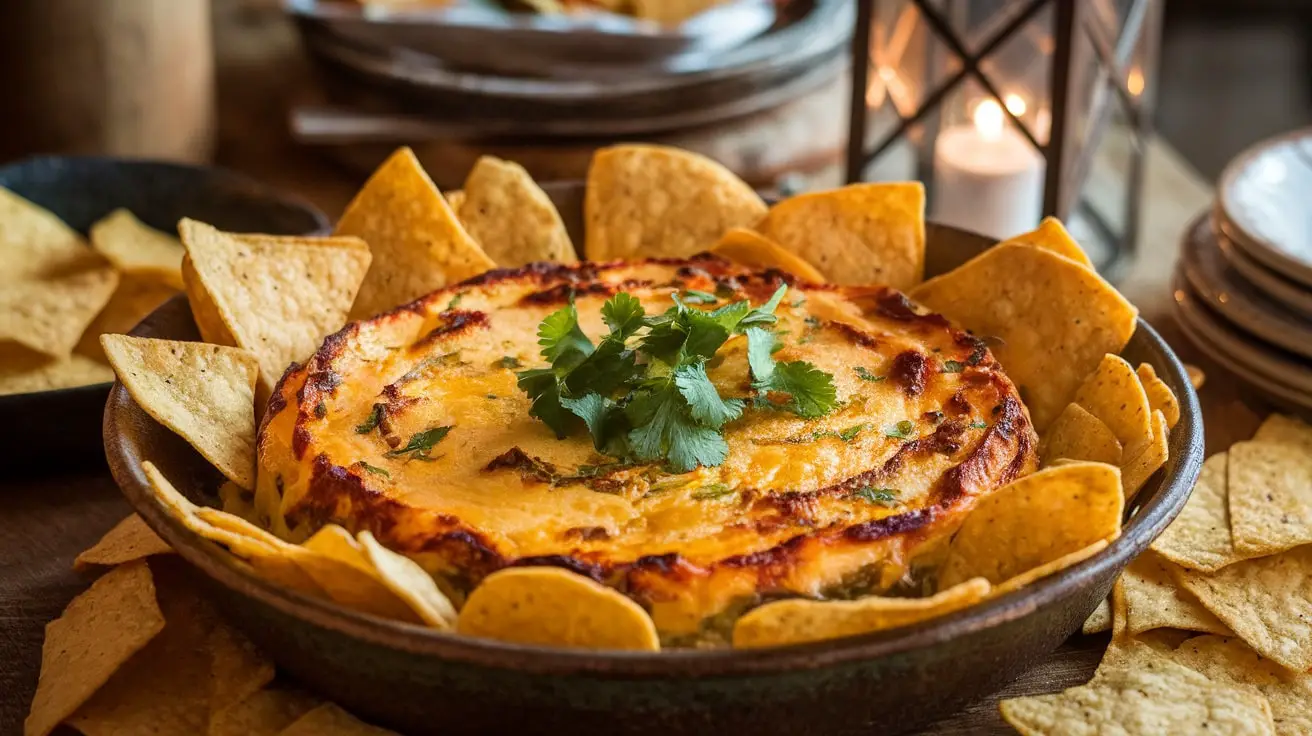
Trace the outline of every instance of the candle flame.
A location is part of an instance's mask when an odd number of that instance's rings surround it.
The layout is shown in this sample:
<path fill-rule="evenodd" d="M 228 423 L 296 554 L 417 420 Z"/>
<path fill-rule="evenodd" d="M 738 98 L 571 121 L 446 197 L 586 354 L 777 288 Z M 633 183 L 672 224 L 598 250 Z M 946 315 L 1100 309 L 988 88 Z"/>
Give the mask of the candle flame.
<path fill-rule="evenodd" d="M 1136 67 L 1130 69 L 1127 78 L 1127 88 L 1130 94 L 1137 97 L 1142 94 L 1145 88 L 1145 80 L 1144 75 L 1141 69 Z"/>
<path fill-rule="evenodd" d="M 1010 112 L 1017 117 L 1023 116 L 1027 110 L 1027 105 L 1023 97 L 1015 93 L 1009 93 L 1004 98 L 1005 107 Z"/>
<path fill-rule="evenodd" d="M 973 113 L 973 123 L 984 140 L 996 140 L 1001 138 L 1004 121 L 1004 115 L 1001 107 L 994 99 L 984 99 L 977 104 Z"/>

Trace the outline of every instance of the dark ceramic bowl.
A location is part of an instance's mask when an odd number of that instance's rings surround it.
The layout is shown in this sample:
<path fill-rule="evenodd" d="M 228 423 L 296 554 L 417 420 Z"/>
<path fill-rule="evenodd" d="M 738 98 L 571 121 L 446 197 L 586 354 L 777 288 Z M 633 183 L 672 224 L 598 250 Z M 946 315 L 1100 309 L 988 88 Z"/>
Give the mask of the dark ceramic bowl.
<path fill-rule="evenodd" d="M 54 213 L 71 227 L 85 235 L 96 221 L 120 206 L 131 211 L 147 225 L 172 233 L 181 217 L 192 217 L 228 230 L 288 234 L 325 232 L 330 224 L 323 214 L 309 205 L 227 170 L 170 163 L 101 157 L 48 157 L 33 158 L 0 167 L 0 185 Z M 103 463 L 99 420 L 111 383 L 24 394 L 0 395 L 0 459 L 8 468 L 49 468 L 51 460 L 66 469 L 70 463 Z"/>
<path fill-rule="evenodd" d="M 215 599 L 231 618 L 287 672 L 343 706 L 376 723 L 414 734 L 584 733 L 673 735 L 714 733 L 779 734 L 879 734 L 911 730 L 990 693 L 1047 656 L 1072 633 L 1107 594 L 1119 572 L 1157 536 L 1184 504 L 1199 472 L 1204 447 L 1199 404 L 1181 363 L 1152 328 L 1142 322 L 1123 355 L 1133 363 L 1149 362 L 1179 397 L 1183 417 L 1171 434 L 1171 459 L 1141 492 L 1122 536 L 1093 558 L 1018 591 L 944 617 L 900 629 L 812 644 L 748 651 L 597 652 L 517 645 L 457 636 L 363 615 L 268 584 L 240 569 L 230 556 L 186 531 L 151 495 L 139 464 L 150 459 L 194 501 L 213 505 L 219 477 L 195 451 L 144 413 L 121 386 L 114 387 L 105 414 L 105 444 L 115 478 L 144 520 L 208 578 Z M 992 244 L 980 236 L 941 226 L 928 227 L 929 271 L 936 274 L 962 263 Z M 178 297 L 138 326 L 137 335 L 195 340 L 198 336 L 185 301 Z M 551 192 L 576 234 L 580 211 L 578 189 Z"/>

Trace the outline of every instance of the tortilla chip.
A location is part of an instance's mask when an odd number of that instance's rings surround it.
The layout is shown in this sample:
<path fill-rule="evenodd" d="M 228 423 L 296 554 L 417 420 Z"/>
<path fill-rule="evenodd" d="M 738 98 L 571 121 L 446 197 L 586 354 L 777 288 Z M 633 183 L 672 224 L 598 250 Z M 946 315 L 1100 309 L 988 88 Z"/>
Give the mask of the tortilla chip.
<path fill-rule="evenodd" d="M 487 255 L 500 267 L 516 267 L 539 261 L 574 263 L 578 259 L 564 224 L 553 203 L 521 165 L 489 156 L 481 156 L 465 181 L 463 201 L 456 209 L 460 222 Z"/>
<path fill-rule="evenodd" d="M 752 610 L 738 620 L 733 628 L 733 646 L 737 649 L 788 645 L 857 635 L 901 627 L 938 617 L 969 606 L 987 597 L 991 588 L 987 581 L 977 577 L 944 590 L 929 598 L 891 598 L 871 596 L 849 601 L 784 600 L 766 604 Z"/>
<path fill-rule="evenodd" d="M 1312 668 L 1312 546 L 1303 546 L 1276 555 L 1238 562 L 1213 573 L 1183 571 L 1179 581 L 1237 635 L 1260 653 L 1293 670 L 1304 671 Z"/>
<path fill-rule="evenodd" d="M 1264 698 L 1248 691 L 1214 683 L 1204 676 L 1146 647 L 1141 666 L 1116 668 L 1103 671 L 1090 683 L 1055 694 L 1003 700 L 999 706 L 1003 718 L 1023 734 L 1127 734 L 1206 733 L 1214 736 L 1274 734 L 1270 707 Z"/>
<path fill-rule="evenodd" d="M 1312 427 L 1304 422 L 1297 418 L 1278 414 L 1271 414 L 1258 429 L 1253 438 L 1254 441 L 1291 445 L 1303 448 L 1308 452 L 1312 453 Z"/>
<path fill-rule="evenodd" d="M 210 711 L 216 711 L 243 701 L 270 683 L 275 675 L 274 663 L 245 636 L 234 628 L 219 620 L 210 634 L 209 643 L 212 658 L 211 665 Z"/>
<path fill-rule="evenodd" d="M 1076 392 L 1073 400 L 1107 425 L 1122 444 L 1126 458 L 1132 458 L 1149 445 L 1153 435 L 1148 399 L 1136 373 L 1129 363 L 1117 355 L 1106 354 L 1096 369 L 1088 375 Z"/>
<path fill-rule="evenodd" d="M 1103 599 L 1094 610 L 1086 619 L 1082 626 L 1082 633 L 1086 635 L 1090 635 L 1112 630 L 1112 611 L 1109 599 Z"/>
<path fill-rule="evenodd" d="M 912 290 L 909 296 L 979 335 L 999 337 L 1003 342 L 992 347 L 994 355 L 1023 392 L 1037 431 L 1044 431 L 1072 399 L 1085 378 L 1097 368 L 1107 354 L 1120 352 L 1135 330 L 1137 310 L 1110 285 L 1088 269 L 1043 249 L 1019 245 L 1002 245 L 993 248 L 954 271 L 931 279 Z"/>
<path fill-rule="evenodd" d="M 138 652 L 148 645 L 165 627 L 165 618 L 156 602 L 156 593 L 150 570 L 144 561 L 134 561 L 108 572 L 72 601 L 59 618 L 47 624 L 39 683 L 24 728 L 24 736 L 45 736 L 86 702 Z"/>
<path fill-rule="evenodd" d="M 102 344 L 120 380 L 136 402 L 153 418 L 184 438 L 226 477 L 243 488 L 253 489 L 255 480 L 255 451 L 256 429 L 254 409 L 256 379 L 259 369 L 254 356 L 244 350 L 209 344 L 114 335 L 104 335 Z"/>
<path fill-rule="evenodd" d="M 1152 629 L 1172 628 L 1207 633 L 1229 635 L 1230 631 L 1224 624 L 1200 604 L 1196 598 L 1178 584 L 1175 573 L 1182 568 L 1148 550 L 1128 565 L 1122 575 L 1127 607 L 1127 633 L 1133 636 Z"/>
<path fill-rule="evenodd" d="M 1099 462 L 1119 466 L 1122 458 L 1122 445 L 1105 423 L 1077 404 L 1071 402 L 1049 427 L 1040 444 L 1039 455 L 1045 466 L 1059 459 Z"/>
<path fill-rule="evenodd" d="M 1136 373 L 1144 388 L 1151 410 L 1156 411 L 1161 411 L 1166 419 L 1168 428 L 1173 428 L 1179 421 L 1181 414 L 1178 400 L 1171 388 L 1157 375 L 1155 369 L 1149 363 L 1143 363 L 1138 366 Z"/>
<path fill-rule="evenodd" d="M 1124 500 L 1121 494 L 1119 472 L 1114 466 L 1096 463 L 1074 463 L 1039 471 L 1005 486 L 982 500 L 970 514 L 952 540 L 939 579 L 940 588 L 948 588 L 971 578 L 982 577 L 996 585 L 1103 540 L 1113 539 L 1119 532 Z"/>
<path fill-rule="evenodd" d="M 368 243 L 373 252 L 375 263 L 368 271 L 350 312 L 352 320 L 371 317 L 448 285 L 459 282 L 493 268 L 495 264 L 461 226 L 454 213 L 409 148 L 400 148 L 377 169 L 350 203 L 336 227 L 335 234 L 359 237 Z"/>
<path fill-rule="evenodd" d="M 8 283 L 49 279 L 81 270 L 100 268 L 108 265 L 105 259 L 89 248 L 83 238 L 55 215 L 7 189 L 0 187 L 0 252 L 4 253 L 4 268 L 0 270 L 0 282 Z"/>
<path fill-rule="evenodd" d="M 347 531 L 336 525 L 329 525 L 316 532 L 301 547 L 289 546 L 283 548 L 283 553 L 297 565 L 334 601 L 353 610 L 385 618 L 413 623 L 423 623 L 423 619 L 411 607 L 408 602 L 393 592 L 367 558 L 363 548 Z"/>
<path fill-rule="evenodd" d="M 191 570 L 162 564 L 169 558 L 160 558 L 154 568 L 158 602 L 165 621 L 163 630 L 143 648 L 67 721 L 85 736 L 146 733 L 161 736 L 180 736 L 203 733 L 208 726 L 212 673 L 211 634 L 219 622 L 218 613 L 186 582 Z"/>
<path fill-rule="evenodd" d="M 1059 219 L 1046 216 L 1035 230 L 1011 238 L 1004 242 L 1008 244 L 1021 244 L 1045 249 L 1074 261 L 1089 269 L 1093 269 L 1094 265 L 1085 252 L 1071 236 Z"/>
<path fill-rule="evenodd" d="M 1167 655 L 1174 661 L 1201 673 L 1216 683 L 1257 692 L 1266 697 L 1270 704 L 1276 733 L 1281 736 L 1305 736 L 1312 733 L 1312 673 L 1290 671 L 1262 657 L 1237 638 L 1207 635 L 1191 638 Z"/>
<path fill-rule="evenodd" d="M 104 256 L 121 274 L 146 278 L 179 290 L 184 288 L 181 272 L 181 267 L 184 251 L 178 239 L 143 224 L 127 209 L 117 209 L 94 224 L 89 232 L 92 248 Z"/>
<path fill-rule="evenodd" d="M 1152 440 L 1147 446 L 1142 446 L 1138 453 L 1122 464 L 1122 482 L 1127 501 L 1133 499 L 1154 473 L 1164 465 L 1169 456 L 1168 431 L 1167 422 L 1161 411 L 1154 411 L 1151 416 Z"/>
<path fill-rule="evenodd" d="M 244 700 L 230 705 L 212 714 L 207 736 L 275 736 L 311 710 L 322 704 L 321 700 L 309 694 L 294 690 L 276 689 L 266 689 L 255 693 Z"/>
<path fill-rule="evenodd" d="M 104 361 L 108 361 L 98 338 L 103 334 L 121 334 L 129 332 L 144 318 L 179 292 L 171 286 L 135 276 L 123 276 L 108 302 L 83 333 L 75 348 L 76 353 Z"/>
<path fill-rule="evenodd" d="M 825 277 L 808 262 L 754 231 L 744 228 L 733 228 L 724 233 L 719 242 L 712 248 L 711 252 L 742 265 L 757 269 L 773 268 L 790 274 L 810 283 L 824 283 Z"/>
<path fill-rule="evenodd" d="M 282 731 L 279 736 L 397 736 L 394 732 L 364 723 L 336 705 L 325 703 L 311 710 Z"/>
<path fill-rule="evenodd" d="M 117 566 L 156 555 L 173 554 L 174 550 L 148 527 L 139 515 L 132 514 L 121 521 L 101 538 L 95 545 L 79 554 L 74 562 L 74 569 L 80 571 L 95 566 Z"/>
<path fill-rule="evenodd" d="M 183 278 L 189 305 L 195 322 L 203 340 L 213 344 L 236 346 L 236 341 L 221 317 L 217 306 L 206 289 L 190 257 L 184 256 L 182 267 Z"/>
<path fill-rule="evenodd" d="M 619 593 L 592 580 L 559 568 L 545 567 L 519 567 L 504 569 L 486 577 L 469 596 L 458 618 L 456 629 L 460 634 L 522 643 L 584 648 L 656 651 L 660 649 L 659 638 L 650 616 L 635 602 Z"/>
<path fill-rule="evenodd" d="M 1229 451 L 1228 483 L 1230 522 L 1234 546 L 1239 553 L 1249 557 L 1272 554 L 1301 545 L 1312 543 L 1312 454 L 1298 445 L 1251 441 L 1234 444 Z"/>
<path fill-rule="evenodd" d="M 81 336 L 110 299 L 118 283 L 118 276 L 110 267 L 82 271 L 41 280 L 5 283 L 0 290 L 0 343 L 11 341 L 54 358 L 67 358 L 77 344 Z"/>
<path fill-rule="evenodd" d="M 1230 526 L 1229 498 L 1227 482 L 1228 453 L 1221 453 L 1205 460 L 1198 481 L 1188 501 L 1177 517 L 1150 546 L 1153 551 L 1185 568 L 1208 572 L 1212 572 L 1246 558 L 1234 548 Z"/>
<path fill-rule="evenodd" d="M 918 182 L 852 184 L 838 189 L 797 195 L 776 203 L 756 229 L 763 235 L 810 262 L 833 283 L 849 285 L 881 284 L 904 290 L 915 286 L 923 280 L 925 239 L 924 218 L 924 187 Z"/>
<path fill-rule="evenodd" d="M 178 225 L 191 262 L 199 278 L 199 287 L 207 294 L 237 346 L 250 351 L 260 363 L 260 398 L 266 398 L 290 364 L 311 356 L 326 336 L 341 329 L 371 262 L 368 246 L 356 239 L 334 238 L 284 238 L 232 235 L 189 219 Z M 196 287 L 188 280 L 188 295 Z"/>
<path fill-rule="evenodd" d="M 591 261 L 661 257 L 687 257 L 708 249 L 731 227 L 752 227 L 766 215 L 767 207 L 754 190 L 724 166 L 699 154 L 664 146 L 629 144 L 597 149 L 589 169 L 584 208 L 586 226 L 585 255 Z"/>
<path fill-rule="evenodd" d="M 1105 549 L 1109 543 L 1105 538 L 1082 548 L 1066 554 L 1056 559 L 1028 570 L 1008 579 L 994 588 L 992 596 L 996 597 L 1024 587 L 1040 579 L 1061 571 L 1090 558 Z"/>
<path fill-rule="evenodd" d="M 466 197 L 463 190 L 450 190 L 442 193 L 452 211 L 459 216 L 460 210 L 465 201 Z"/>
<path fill-rule="evenodd" d="M 20 346 L 0 347 L 0 395 L 35 392 L 112 382 L 114 378 L 113 370 L 103 363 L 82 355 L 74 354 L 66 358 L 53 359 Z"/>
<path fill-rule="evenodd" d="M 383 546 L 367 531 L 361 531 L 357 538 L 368 561 L 376 571 L 383 584 L 398 597 L 407 603 L 426 625 L 442 630 L 449 630 L 455 626 L 457 615 L 455 608 L 448 598 L 440 591 L 431 576 L 414 561 Z"/>

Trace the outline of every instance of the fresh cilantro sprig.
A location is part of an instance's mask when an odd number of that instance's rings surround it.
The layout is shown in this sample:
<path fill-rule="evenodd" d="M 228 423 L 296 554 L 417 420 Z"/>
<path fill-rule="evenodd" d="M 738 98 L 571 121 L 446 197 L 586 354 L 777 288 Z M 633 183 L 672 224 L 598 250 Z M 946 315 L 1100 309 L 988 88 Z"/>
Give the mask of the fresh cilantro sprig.
<path fill-rule="evenodd" d="M 707 364 L 733 335 L 746 334 L 751 375 L 758 405 L 791 411 L 803 417 L 823 416 L 838 404 L 831 376 L 805 362 L 775 363 L 775 312 L 788 288 L 784 284 L 763 304 L 755 308 L 745 299 L 707 311 L 689 305 L 718 304 L 715 295 L 689 291 L 673 295 L 674 306 L 659 315 L 647 315 L 639 299 L 627 293 L 616 294 L 602 306 L 602 317 L 609 331 L 595 344 L 581 329 L 574 302 L 548 316 L 539 326 L 539 346 L 550 367 L 517 372 L 519 386 L 533 402 L 529 413 L 545 423 L 561 438 L 586 428 L 598 452 L 630 462 L 665 462 L 675 473 L 723 463 L 728 451 L 722 427 L 741 416 L 748 403 L 741 398 L 724 398 L 707 373 Z"/>

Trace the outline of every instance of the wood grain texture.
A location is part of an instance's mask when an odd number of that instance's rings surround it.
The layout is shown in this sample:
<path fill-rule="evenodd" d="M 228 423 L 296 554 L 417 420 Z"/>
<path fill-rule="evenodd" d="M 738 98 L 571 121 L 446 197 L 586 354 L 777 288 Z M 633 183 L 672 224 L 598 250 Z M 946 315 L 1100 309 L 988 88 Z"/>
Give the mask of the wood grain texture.
<path fill-rule="evenodd" d="M 0 493 L 0 664 L 0 735 L 19 734 L 37 679 L 43 628 L 91 579 L 72 573 L 72 559 L 129 512 L 107 474 L 5 480 Z M 306 78 L 304 64 L 274 0 L 234 0 L 215 3 L 220 107 L 220 162 L 304 196 L 329 213 L 338 214 L 359 183 L 356 176 L 337 170 L 291 143 L 283 127 L 284 108 L 293 88 Z M 1216 366 L 1203 359 L 1183 340 L 1169 317 L 1169 279 L 1180 235 L 1189 219 L 1209 203 L 1211 189 L 1168 148 L 1156 141 L 1149 148 L 1141 257 L 1121 287 L 1186 360 L 1202 366 L 1210 378 L 1201 395 L 1207 422 L 1209 455 L 1251 435 L 1263 415 L 1260 403 Z M 938 734 L 1002 734 L 1011 732 L 996 714 L 998 698 L 1056 691 L 1088 680 L 1107 642 L 1106 636 L 1076 636 L 1046 661 L 992 697 L 945 718 L 928 732 Z"/>

